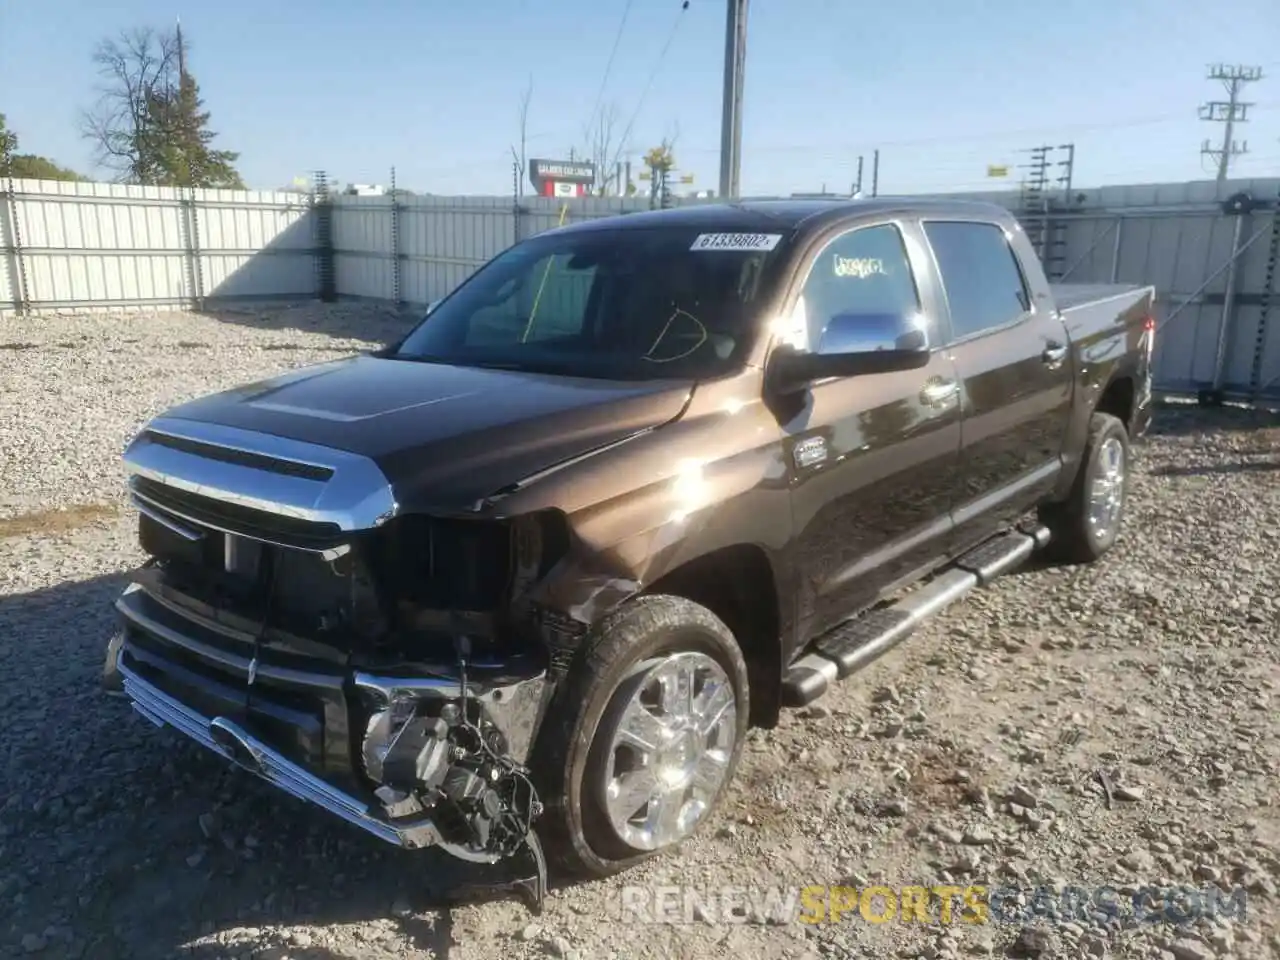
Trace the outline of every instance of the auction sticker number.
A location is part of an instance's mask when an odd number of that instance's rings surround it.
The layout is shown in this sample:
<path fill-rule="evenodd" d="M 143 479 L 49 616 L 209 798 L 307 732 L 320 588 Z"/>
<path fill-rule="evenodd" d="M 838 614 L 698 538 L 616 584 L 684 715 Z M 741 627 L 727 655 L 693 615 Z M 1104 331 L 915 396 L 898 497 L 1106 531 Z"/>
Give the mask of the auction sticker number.
<path fill-rule="evenodd" d="M 694 251 L 724 250 L 733 251 L 772 251 L 781 240 L 781 234 L 741 233 L 713 233 L 698 235 L 690 249 Z"/>

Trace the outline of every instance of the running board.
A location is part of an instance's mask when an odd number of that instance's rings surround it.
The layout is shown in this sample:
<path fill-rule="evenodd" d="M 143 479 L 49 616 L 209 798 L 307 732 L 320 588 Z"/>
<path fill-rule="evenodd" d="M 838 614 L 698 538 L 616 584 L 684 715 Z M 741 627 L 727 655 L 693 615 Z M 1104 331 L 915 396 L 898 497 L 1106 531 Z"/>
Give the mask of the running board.
<path fill-rule="evenodd" d="M 782 691 L 783 705 L 790 707 L 806 706 L 827 693 L 833 684 L 862 669 L 907 638 L 919 625 L 977 587 L 990 584 L 994 579 L 1018 566 L 1049 541 L 1049 530 L 1039 525 L 999 535 L 963 555 L 944 571 L 893 605 L 876 609 L 840 625 L 811 644 L 810 651 L 793 664 L 783 679 Z"/>

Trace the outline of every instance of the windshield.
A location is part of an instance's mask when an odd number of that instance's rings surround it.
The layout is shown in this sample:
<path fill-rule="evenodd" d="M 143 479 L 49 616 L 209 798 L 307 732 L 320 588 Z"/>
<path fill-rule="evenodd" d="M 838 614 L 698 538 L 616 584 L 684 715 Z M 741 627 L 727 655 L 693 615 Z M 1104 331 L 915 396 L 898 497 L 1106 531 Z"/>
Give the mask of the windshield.
<path fill-rule="evenodd" d="M 784 238 L 782 234 L 710 234 L 694 228 L 663 227 L 573 232 L 533 238 L 502 253 L 436 307 L 390 356 L 467 366 L 489 366 L 594 378 L 625 379 L 705 378 L 726 372 L 742 361 L 757 323 L 758 308 Z"/>

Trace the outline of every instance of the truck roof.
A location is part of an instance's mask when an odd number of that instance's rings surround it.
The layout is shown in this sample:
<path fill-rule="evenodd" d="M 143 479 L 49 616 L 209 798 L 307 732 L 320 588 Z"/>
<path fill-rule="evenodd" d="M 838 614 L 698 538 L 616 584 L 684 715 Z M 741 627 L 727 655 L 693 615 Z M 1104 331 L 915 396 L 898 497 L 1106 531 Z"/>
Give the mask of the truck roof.
<path fill-rule="evenodd" d="M 565 226 L 550 233 L 649 228 L 662 226 L 703 228 L 725 231 L 763 232 L 817 227 L 831 221 L 860 216 L 872 217 L 895 212 L 923 213 L 938 216 L 971 216 L 1001 223 L 1011 218 L 1009 211 L 998 204 L 983 201 L 904 197 L 879 197 L 870 199 L 767 199 L 697 205 L 625 214 L 618 214 Z"/>

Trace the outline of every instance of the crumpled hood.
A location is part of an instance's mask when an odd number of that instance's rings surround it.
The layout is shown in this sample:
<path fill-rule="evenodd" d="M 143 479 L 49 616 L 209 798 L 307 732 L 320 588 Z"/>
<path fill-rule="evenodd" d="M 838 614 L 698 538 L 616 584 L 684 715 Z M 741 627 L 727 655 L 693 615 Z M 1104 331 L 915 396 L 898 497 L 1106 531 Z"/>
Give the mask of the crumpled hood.
<path fill-rule="evenodd" d="M 693 388 L 691 381 L 609 381 L 462 367 L 360 356 L 302 369 L 198 399 L 167 411 L 168 416 L 234 427 L 344 450 L 372 458 L 391 483 L 396 501 L 406 510 L 459 510 L 536 472 L 679 417 Z"/>

